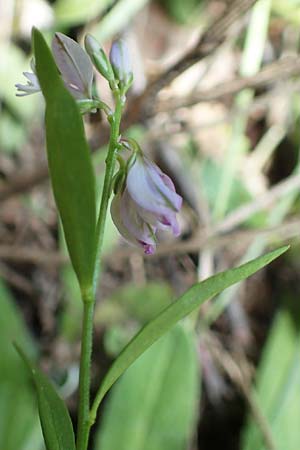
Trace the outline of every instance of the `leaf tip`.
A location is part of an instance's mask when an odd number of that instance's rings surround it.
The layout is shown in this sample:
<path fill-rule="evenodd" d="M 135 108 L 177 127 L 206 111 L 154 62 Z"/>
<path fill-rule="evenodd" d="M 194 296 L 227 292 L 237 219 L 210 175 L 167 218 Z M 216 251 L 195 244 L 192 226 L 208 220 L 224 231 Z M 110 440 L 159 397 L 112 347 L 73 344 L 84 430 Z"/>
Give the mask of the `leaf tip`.
<path fill-rule="evenodd" d="M 284 253 L 288 250 L 290 249 L 291 245 L 289 244 L 281 247 L 277 250 L 278 252 L 278 256 L 279 256 Z"/>

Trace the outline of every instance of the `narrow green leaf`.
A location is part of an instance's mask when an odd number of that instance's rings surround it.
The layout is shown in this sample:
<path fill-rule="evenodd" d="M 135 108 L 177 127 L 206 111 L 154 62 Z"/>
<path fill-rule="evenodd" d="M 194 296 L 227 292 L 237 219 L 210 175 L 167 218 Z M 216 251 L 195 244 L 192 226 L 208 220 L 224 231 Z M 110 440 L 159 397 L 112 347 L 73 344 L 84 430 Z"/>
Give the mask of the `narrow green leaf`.
<path fill-rule="evenodd" d="M 289 246 L 285 246 L 251 261 L 236 268 L 223 272 L 217 274 L 192 287 L 176 301 L 165 309 L 154 319 L 151 321 L 133 338 L 116 359 L 107 373 L 98 391 L 91 411 L 92 419 L 95 419 L 97 409 L 104 396 L 113 384 L 138 357 L 148 348 L 180 320 L 189 314 L 206 300 L 214 296 L 230 286 L 238 282 L 243 280 L 253 274 L 288 250 Z"/>
<path fill-rule="evenodd" d="M 34 50 L 37 74 L 46 103 L 46 133 L 48 162 L 55 200 L 61 217 L 69 254 L 80 284 L 83 289 L 88 288 L 91 284 L 94 268 L 95 229 L 96 217 L 95 181 L 89 148 L 86 141 L 82 119 L 75 100 L 65 87 L 60 76 L 49 48 L 40 32 L 34 28 L 33 34 Z"/>
<path fill-rule="evenodd" d="M 292 450 L 299 448 L 300 440 L 299 418 L 300 414 L 300 352 L 299 305 L 296 295 L 291 298 L 293 308 L 289 310 L 285 302 L 285 308 L 278 310 L 262 355 L 256 379 L 255 395 L 264 416 L 269 424 L 273 439 L 279 449 Z M 261 430 L 250 414 L 242 434 L 242 450 L 267 450 Z"/>
<path fill-rule="evenodd" d="M 34 365 L 30 361 L 20 347 L 16 345 L 15 346 L 18 352 L 31 373 L 36 389 L 38 401 L 40 420 L 44 438 L 47 450 L 75 450 L 75 439 L 71 420 L 65 404 L 56 392 L 52 384 L 42 372 Z"/>
<path fill-rule="evenodd" d="M 96 436 L 95 450 L 187 450 L 196 425 L 199 397 L 199 386 L 198 361 L 194 334 L 184 327 L 177 325 L 142 355 L 130 368 L 113 388 L 107 405 L 104 410 L 100 428 Z M 141 409 L 141 398 L 143 398 L 143 406 Z"/>

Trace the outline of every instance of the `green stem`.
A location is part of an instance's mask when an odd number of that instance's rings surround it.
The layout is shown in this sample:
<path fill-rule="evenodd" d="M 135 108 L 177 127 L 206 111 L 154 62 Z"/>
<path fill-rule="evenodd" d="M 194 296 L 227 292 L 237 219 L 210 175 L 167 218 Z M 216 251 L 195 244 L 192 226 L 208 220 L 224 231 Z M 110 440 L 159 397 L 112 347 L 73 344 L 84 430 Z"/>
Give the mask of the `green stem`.
<path fill-rule="evenodd" d="M 114 114 L 111 117 L 111 131 L 108 151 L 106 159 L 106 168 L 103 188 L 99 213 L 96 229 L 96 238 L 95 267 L 93 285 L 93 289 L 87 293 L 83 293 L 82 298 L 84 303 L 84 307 L 82 331 L 82 339 L 80 368 L 79 391 L 79 406 L 77 436 L 77 450 L 87 450 L 90 430 L 92 424 L 89 417 L 90 411 L 90 375 L 92 348 L 93 328 L 93 318 L 96 288 L 99 274 L 99 261 L 102 248 L 105 225 L 114 171 L 117 154 L 120 124 L 123 106 L 120 95 L 116 92 L 116 105 Z"/>
<path fill-rule="evenodd" d="M 116 95 L 116 106 L 114 114 L 112 118 L 110 138 L 108 151 L 106 159 L 106 168 L 102 196 L 96 230 L 96 248 L 95 261 L 94 284 L 94 289 L 96 292 L 96 287 L 99 275 L 99 265 L 101 252 L 103 243 L 103 239 L 105 226 L 109 200 L 111 194 L 112 182 L 117 154 L 117 148 L 120 131 L 120 127 L 123 105 L 119 95 Z"/>
<path fill-rule="evenodd" d="M 86 450 L 88 442 L 89 430 L 90 389 L 90 372 L 92 348 L 93 323 L 94 301 L 94 296 L 92 292 L 82 295 L 84 306 L 83 315 L 81 349 L 80 371 L 79 384 L 79 410 L 78 415 L 77 438 L 77 450 Z"/>

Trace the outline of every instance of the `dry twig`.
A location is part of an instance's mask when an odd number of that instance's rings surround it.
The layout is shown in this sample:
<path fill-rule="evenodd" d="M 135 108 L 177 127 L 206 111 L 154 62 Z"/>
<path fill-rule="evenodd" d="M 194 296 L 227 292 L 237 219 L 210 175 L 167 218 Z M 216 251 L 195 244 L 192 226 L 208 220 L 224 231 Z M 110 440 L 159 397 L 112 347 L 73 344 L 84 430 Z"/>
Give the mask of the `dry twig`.
<path fill-rule="evenodd" d="M 155 111 L 156 113 L 161 112 L 173 111 L 175 109 L 192 106 L 198 103 L 219 100 L 227 96 L 236 94 L 244 89 L 263 87 L 275 82 L 292 77 L 296 75 L 300 75 L 300 58 L 292 56 L 287 56 L 277 61 L 268 65 L 255 75 L 248 77 L 239 77 L 227 82 L 219 84 L 207 90 L 195 92 L 188 97 L 180 98 L 173 98 L 163 102 L 159 102 Z"/>
<path fill-rule="evenodd" d="M 270 426 L 262 411 L 253 389 L 251 386 L 251 368 L 246 358 L 242 352 L 237 356 L 237 360 L 209 333 L 209 339 L 206 338 L 206 342 L 209 347 L 208 347 L 221 370 L 225 372 L 244 397 L 247 403 L 252 416 L 262 435 L 265 445 L 268 450 L 276 450 L 277 447 L 274 440 Z"/>
<path fill-rule="evenodd" d="M 234 0 L 228 8 L 226 12 L 217 19 L 200 38 L 196 45 L 182 58 L 165 72 L 152 82 L 147 88 L 145 92 L 142 96 L 143 101 L 150 99 L 151 101 L 145 102 L 145 106 L 151 107 L 153 99 L 160 90 L 169 84 L 178 76 L 194 64 L 212 54 L 226 38 L 231 27 L 256 3 L 256 0 Z"/>

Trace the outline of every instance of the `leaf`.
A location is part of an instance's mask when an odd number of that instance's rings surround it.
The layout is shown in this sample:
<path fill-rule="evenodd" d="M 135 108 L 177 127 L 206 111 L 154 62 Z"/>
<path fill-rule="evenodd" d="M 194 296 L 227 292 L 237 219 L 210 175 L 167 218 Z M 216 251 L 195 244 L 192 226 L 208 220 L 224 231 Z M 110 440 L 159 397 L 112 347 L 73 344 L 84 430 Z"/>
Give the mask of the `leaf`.
<path fill-rule="evenodd" d="M 43 441 L 42 433 L 41 433 L 34 395 L 27 371 L 12 345 L 13 340 L 18 339 L 22 342 L 27 352 L 31 355 L 35 354 L 34 344 L 29 335 L 22 317 L 18 309 L 14 303 L 14 299 L 4 284 L 0 279 L 0 306 L 1 310 L 0 321 L 0 352 L 1 356 L 0 361 L 0 448 L 7 450 L 19 450 L 40 449 Z"/>
<path fill-rule="evenodd" d="M 160 2 L 164 7 L 168 11 L 166 12 L 180 24 L 185 24 L 192 20 L 195 20 L 195 16 L 199 15 L 201 10 L 199 6 L 204 2 L 197 0 L 185 0 L 183 3 L 182 0 L 160 0 Z"/>
<path fill-rule="evenodd" d="M 0 388 L 0 448 L 7 450 L 18 450 L 41 449 L 43 442 L 43 438 L 39 421 L 34 393 L 28 379 L 27 372 L 24 373 L 26 369 L 22 366 L 24 370 L 20 370 L 20 376 L 23 375 L 23 380 L 17 384 L 9 380 L 1 381 Z"/>
<path fill-rule="evenodd" d="M 72 343 L 76 342 L 80 339 L 82 311 L 82 301 L 80 289 L 76 280 L 76 275 L 71 265 L 72 264 L 64 264 L 60 270 L 60 281 L 62 288 L 62 302 L 64 307 L 60 314 L 58 335 L 65 340 Z M 65 255 L 67 254 L 67 248 L 63 233 L 62 227 L 59 227 L 59 244 L 60 252 Z"/>
<path fill-rule="evenodd" d="M 56 392 L 53 386 L 46 377 L 36 366 L 31 363 L 19 346 L 15 345 L 18 352 L 31 373 L 36 389 L 38 401 L 40 419 L 44 438 L 47 450 L 75 450 L 75 439 L 71 420 L 65 404 Z"/>
<path fill-rule="evenodd" d="M 151 282 L 139 287 L 135 283 L 130 283 L 117 290 L 112 296 L 102 300 L 100 304 L 96 306 L 95 315 L 95 324 L 104 327 L 104 336 L 103 344 L 107 353 L 115 358 L 130 340 L 143 325 L 152 319 L 168 305 L 171 303 L 173 293 L 170 287 L 167 283 L 157 283 Z"/>
<path fill-rule="evenodd" d="M 114 4 L 114 5 L 103 17 L 100 22 L 95 22 L 95 25 L 91 27 L 90 32 L 101 44 L 106 41 L 122 31 L 145 5 L 147 4 L 149 0 L 120 0 Z"/>
<path fill-rule="evenodd" d="M 289 246 L 285 246 L 251 261 L 236 268 L 223 272 L 217 274 L 193 286 L 176 301 L 161 312 L 158 316 L 143 327 L 140 331 L 129 343 L 114 362 L 108 371 L 98 391 L 91 411 L 92 419 L 95 419 L 97 409 L 104 396 L 113 384 L 138 357 L 148 348 L 180 320 L 189 314 L 206 300 L 214 296 L 230 286 L 250 276 L 288 250 Z"/>
<path fill-rule="evenodd" d="M 222 175 L 223 166 L 217 164 L 211 159 L 207 158 L 203 162 L 201 170 L 201 188 L 210 205 L 211 209 L 213 209 L 215 204 L 215 200 L 218 194 L 218 192 Z M 228 205 L 227 212 L 228 214 L 253 199 L 248 190 L 243 179 L 233 175 L 232 182 L 232 187 L 228 201 Z M 268 216 L 265 211 L 262 210 L 249 217 L 245 222 L 247 226 L 256 228 L 266 225 L 266 220 Z"/>
<path fill-rule="evenodd" d="M 90 58 L 77 42 L 62 33 L 56 32 L 52 42 L 52 49 L 56 63 L 61 73 L 66 86 L 75 97 L 79 99 L 91 98 L 92 94 L 91 95 L 93 76 L 93 67 Z"/>
<path fill-rule="evenodd" d="M 54 7 L 55 15 L 57 20 L 60 24 L 69 25 L 84 24 L 90 20 L 101 14 L 103 10 L 109 7 L 113 2 L 113 0 L 91 0 L 87 1 L 83 0 L 57 0 Z"/>
<path fill-rule="evenodd" d="M 297 311 L 289 311 L 285 308 L 280 310 L 277 314 L 263 352 L 257 375 L 256 394 L 262 412 L 269 424 L 274 441 L 279 449 L 293 450 L 299 447 L 300 439 L 299 419 L 300 413 L 300 339 L 299 324 L 295 323 L 295 318 L 299 323 L 299 307 L 298 300 L 295 296 L 292 301 L 296 306 Z M 265 450 L 266 447 L 263 442 L 262 434 L 255 422 L 249 417 L 243 433 L 243 450 Z"/>
<path fill-rule="evenodd" d="M 3 111 L 1 112 L 0 131 L 0 147 L 2 152 L 16 152 L 20 151 L 26 138 L 26 133 L 25 129 L 24 124 L 20 124 L 20 122 L 15 120 L 15 119 L 12 115 L 8 113 Z"/>
<path fill-rule="evenodd" d="M 92 283 L 94 267 L 96 210 L 95 187 L 95 182 L 90 153 L 85 137 L 82 119 L 74 99 L 65 87 L 56 67 L 55 62 L 47 45 L 42 35 L 37 29 L 33 30 L 34 49 L 37 73 L 43 94 L 46 101 L 46 131 L 48 162 L 54 195 L 61 218 L 68 249 L 72 263 L 82 289 L 88 289 Z"/>
<path fill-rule="evenodd" d="M 97 432 L 95 450 L 160 450 L 185 450 L 192 436 L 196 422 L 199 398 L 199 383 L 198 364 L 194 334 L 179 325 L 177 325 L 138 359 L 114 387 L 104 410 L 100 430 Z M 141 409 L 141 397 L 144 401 Z"/>

